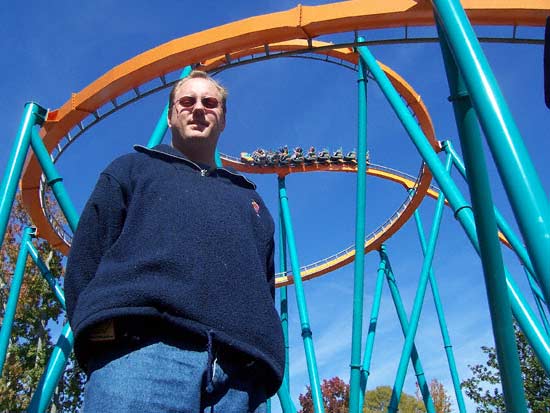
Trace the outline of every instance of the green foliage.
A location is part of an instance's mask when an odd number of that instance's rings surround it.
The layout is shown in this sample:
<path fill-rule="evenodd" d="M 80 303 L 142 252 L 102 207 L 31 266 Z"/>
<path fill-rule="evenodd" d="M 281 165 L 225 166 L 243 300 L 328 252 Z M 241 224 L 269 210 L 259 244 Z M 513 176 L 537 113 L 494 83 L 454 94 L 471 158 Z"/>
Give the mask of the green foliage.
<path fill-rule="evenodd" d="M 63 311 L 50 288 L 33 261 L 29 258 L 27 262 L 22 286 L 2 377 L 0 381 L 0 412 L 22 412 L 28 406 L 53 349 L 57 337 L 52 337 L 51 328 L 58 326 L 65 319 Z M 14 205 L 0 254 L 0 301 L 2 320 L 5 312 L 11 281 L 20 247 L 21 236 L 24 228 L 32 225 L 18 198 Z M 51 412 L 74 412 L 81 404 L 81 393 L 84 381 L 84 374 L 75 365 L 74 359 L 70 358 L 69 365 L 60 382 L 49 410 Z M 43 260 L 49 265 L 51 273 L 58 279 L 62 278 L 63 271 L 61 263 L 62 255 L 54 250 L 43 240 L 38 239 L 33 242 Z"/>
<path fill-rule="evenodd" d="M 390 403 L 392 392 L 392 388 L 389 386 L 379 386 L 374 389 L 366 392 L 363 410 L 363 413 L 383 413 L 387 412 Z M 402 392 L 398 407 L 399 413 L 419 413 L 426 412 L 422 401 L 411 395 Z"/>
<path fill-rule="evenodd" d="M 349 409 L 349 385 L 337 376 L 329 380 L 324 379 L 321 388 L 324 406 L 326 413 L 347 413 Z M 363 408 L 363 413 L 386 413 L 391 398 L 392 390 L 391 386 L 379 386 L 373 390 L 367 391 L 365 397 Z M 400 413 L 423 413 L 426 411 L 424 407 L 423 402 L 414 396 L 404 393 L 402 393 L 400 402 L 398 406 Z M 306 394 L 300 394 L 299 399 L 301 407 L 300 413 L 314 413 L 310 386 L 306 386 Z M 445 410 L 437 411 L 437 413 L 450 413 L 450 403 L 449 410 Z M 440 389 L 446 395 L 445 390 L 442 385 Z"/>
<path fill-rule="evenodd" d="M 483 346 L 482 351 L 488 356 L 485 364 L 470 366 L 473 376 L 461 383 L 466 395 L 476 403 L 476 413 L 500 413 L 506 411 L 504 400 L 500 384 L 500 375 L 495 348 Z M 550 379 L 546 374 L 529 344 L 517 326 L 515 326 L 516 338 L 527 404 L 531 413 L 550 413 Z"/>

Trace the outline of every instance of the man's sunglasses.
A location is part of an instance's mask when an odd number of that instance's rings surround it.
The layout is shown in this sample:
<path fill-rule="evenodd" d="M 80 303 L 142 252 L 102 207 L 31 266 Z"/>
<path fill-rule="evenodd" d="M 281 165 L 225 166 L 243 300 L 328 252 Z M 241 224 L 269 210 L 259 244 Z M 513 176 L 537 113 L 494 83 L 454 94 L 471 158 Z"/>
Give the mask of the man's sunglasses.
<path fill-rule="evenodd" d="M 177 102 L 181 107 L 186 108 L 190 108 L 194 106 L 197 102 L 197 98 L 193 96 L 182 96 Z M 213 97 L 203 97 L 200 99 L 203 106 L 208 109 L 214 109 L 219 106 L 219 102 L 217 98 Z"/>

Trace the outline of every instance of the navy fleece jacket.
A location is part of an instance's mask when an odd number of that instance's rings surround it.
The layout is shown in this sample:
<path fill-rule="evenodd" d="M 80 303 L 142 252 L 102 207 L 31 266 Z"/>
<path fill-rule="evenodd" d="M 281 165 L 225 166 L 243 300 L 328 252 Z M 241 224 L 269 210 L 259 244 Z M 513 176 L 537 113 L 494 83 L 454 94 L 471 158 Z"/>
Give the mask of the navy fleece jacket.
<path fill-rule="evenodd" d="M 68 317 L 76 338 L 75 349 L 79 362 L 84 366 L 93 349 L 84 338 L 88 329 L 100 322 L 110 319 L 141 316 L 161 319 L 183 332 L 205 335 L 209 332 L 217 344 L 253 357 L 265 368 L 266 389 L 270 395 L 276 392 L 281 382 L 284 369 L 284 349 L 279 317 L 274 307 L 273 220 L 253 184 L 241 175 L 223 168 L 207 170 L 188 160 L 178 151 L 166 144 L 151 149 L 135 146 L 137 152 L 123 156 L 111 163 L 102 174 L 81 216 L 68 259 L 65 284 Z"/>

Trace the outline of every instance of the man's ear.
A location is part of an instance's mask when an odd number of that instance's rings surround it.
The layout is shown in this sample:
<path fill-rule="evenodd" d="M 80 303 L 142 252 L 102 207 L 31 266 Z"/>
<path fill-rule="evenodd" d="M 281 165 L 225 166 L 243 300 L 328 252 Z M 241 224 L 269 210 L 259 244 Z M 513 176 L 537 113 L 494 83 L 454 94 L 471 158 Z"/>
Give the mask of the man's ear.
<path fill-rule="evenodd" d="M 169 112 L 167 115 L 167 119 L 166 117 L 168 127 L 171 128 L 172 126 L 170 118 L 171 117 Z"/>

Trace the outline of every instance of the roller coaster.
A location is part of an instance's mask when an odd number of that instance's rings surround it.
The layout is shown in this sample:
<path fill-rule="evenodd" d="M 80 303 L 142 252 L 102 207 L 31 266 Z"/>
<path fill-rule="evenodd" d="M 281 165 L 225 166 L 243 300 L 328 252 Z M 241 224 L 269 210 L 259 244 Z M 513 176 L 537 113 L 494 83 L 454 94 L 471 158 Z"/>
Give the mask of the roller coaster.
<path fill-rule="evenodd" d="M 366 162 L 365 105 L 359 98 L 359 127 L 356 162 L 310 163 L 287 165 L 256 165 L 244 162 L 239 157 L 220 153 L 216 162 L 248 174 L 271 174 L 278 177 L 281 224 L 281 251 L 288 249 L 289 269 L 283 256 L 276 281 L 282 301 L 288 299 L 286 289 L 294 286 L 315 413 L 324 411 L 303 283 L 354 262 L 354 292 L 350 381 L 350 412 L 360 412 L 368 381 L 376 328 L 363 335 L 364 255 L 377 250 L 381 256 L 371 315 L 371 327 L 376 324 L 383 277 L 391 286 L 393 274 L 384 244 L 414 216 L 426 196 L 437 200 L 433 228 L 438 228 L 444 206 L 450 208 L 482 260 L 499 362 L 510 366 L 503 388 L 508 411 L 527 412 L 513 336 L 512 314 L 546 372 L 550 376 L 550 324 L 548 320 L 550 293 L 550 213 L 547 196 L 478 42 L 485 41 L 508 43 L 543 43 L 543 39 L 522 39 L 515 36 L 517 26 L 543 27 L 550 12 L 550 0 L 446 1 L 391 0 L 382 4 L 351 1 L 315 6 L 299 6 L 286 11 L 248 18 L 169 41 L 122 63 L 74 94 L 59 108 L 49 110 L 35 103 L 27 104 L 0 191 L 0 228 L 4 233 L 19 182 L 23 203 L 37 229 L 38 236 L 66 255 L 79 218 L 55 165 L 72 144 L 94 126 L 125 107 L 169 87 L 195 67 L 213 74 L 266 60 L 293 57 L 322 60 L 357 71 L 360 95 L 367 76 L 377 83 L 423 159 L 416 177 L 386 166 Z M 357 215 L 355 244 L 307 265 L 299 266 L 285 182 L 288 175 L 319 172 L 350 173 L 357 175 Z M 449 141 L 437 139 L 430 115 L 419 94 L 395 71 L 374 59 L 370 46 L 438 41 L 441 45 L 464 157 L 463 162 Z M 427 412 L 436 413 L 414 344 L 427 283 L 435 283 L 431 270 L 437 234 L 433 234 L 424 246 L 425 257 L 410 320 L 400 320 L 405 337 L 389 410 L 396 413 L 408 363 L 412 362 Z M 366 235 L 364 215 L 365 181 L 367 175 L 404 186 L 406 195 L 400 206 L 378 227 Z M 70 354 L 73 338 L 67 323 L 27 412 L 45 412 L 57 383 Z M 524 241 L 512 231 L 491 200 L 480 134 L 476 125 L 481 125 Z M 501 244 L 516 254 L 525 268 L 538 310 L 537 316 L 502 263 Z M 434 26 L 438 28 L 439 38 L 410 38 L 407 33 L 401 38 L 366 40 L 363 36 L 377 29 Z M 4 363 L 19 291 L 13 285 L 9 295 L 15 297 L 6 308 L 0 336 L 0 373 Z M 514 28 L 512 37 L 477 38 L 471 26 L 506 26 Z M 48 278 L 46 267 L 23 236 L 21 254 L 30 254 L 60 299 L 64 303 L 59 281 Z M 466 411 L 452 349 L 447 356 L 459 412 Z M 278 396 L 284 413 L 297 411 L 291 399 L 288 370 Z M 453 165 L 468 181 L 472 203 L 467 202 L 449 173 Z M 167 130 L 165 119 L 161 118 L 147 146 L 161 142 Z M 333 44 L 315 38 L 342 33 L 349 33 L 350 41 Z M 67 222 L 58 222 L 47 199 L 51 191 Z M 288 341 L 288 315 L 281 306 L 281 320 Z M 442 336 L 448 341 L 442 310 L 438 308 Z M 396 308 L 401 305 L 398 293 L 392 290 Z"/>

